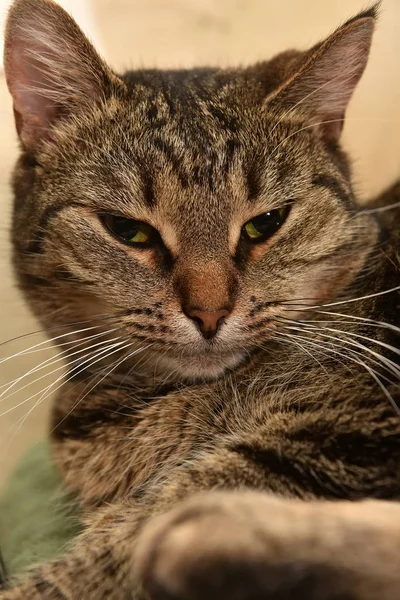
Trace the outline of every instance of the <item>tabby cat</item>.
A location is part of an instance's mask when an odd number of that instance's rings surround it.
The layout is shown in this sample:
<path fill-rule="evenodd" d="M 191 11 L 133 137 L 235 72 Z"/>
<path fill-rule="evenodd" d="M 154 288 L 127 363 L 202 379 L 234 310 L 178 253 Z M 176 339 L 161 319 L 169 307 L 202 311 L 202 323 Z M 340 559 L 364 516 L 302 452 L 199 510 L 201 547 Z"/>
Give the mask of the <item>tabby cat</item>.
<path fill-rule="evenodd" d="M 51 440 L 53 456 L 68 489 L 78 497 L 88 522 L 84 532 L 63 557 L 33 569 L 26 579 L 0 594 L 0 599 L 121 600 L 397 600 L 400 596 L 400 502 L 400 480 L 399 207 L 400 189 L 396 186 L 367 208 L 358 208 L 352 187 L 349 162 L 339 143 L 346 107 L 366 65 L 377 12 L 376 7 L 359 14 L 307 52 L 287 51 L 267 62 L 239 69 L 141 70 L 118 75 L 105 64 L 71 18 L 51 0 L 15 0 L 6 28 L 5 69 L 22 150 L 13 178 L 15 203 L 12 233 L 16 273 L 29 304 L 65 356 L 69 371 L 53 407 Z"/>

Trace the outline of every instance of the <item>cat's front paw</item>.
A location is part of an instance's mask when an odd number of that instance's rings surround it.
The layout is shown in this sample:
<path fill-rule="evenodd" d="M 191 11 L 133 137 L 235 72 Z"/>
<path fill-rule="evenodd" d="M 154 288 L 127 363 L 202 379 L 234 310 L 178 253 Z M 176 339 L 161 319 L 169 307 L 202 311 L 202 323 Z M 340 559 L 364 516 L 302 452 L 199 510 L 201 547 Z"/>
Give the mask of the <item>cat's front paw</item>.
<path fill-rule="evenodd" d="M 385 502 L 306 502 L 285 500 L 254 492 L 220 493 L 215 492 L 194 497 L 168 513 L 149 522 L 139 538 L 133 559 L 136 580 L 151 600 L 326 600 L 398 600 L 400 587 L 400 560 L 397 552 L 400 541 L 400 504 Z"/>
<path fill-rule="evenodd" d="M 309 600 L 331 600 L 346 596 L 346 581 L 340 582 L 328 565 L 308 560 L 306 547 L 302 558 L 301 543 L 310 543 L 306 522 L 302 533 L 302 525 L 296 524 L 297 517 L 301 519 L 301 513 L 296 515 L 297 506 L 272 498 L 251 494 L 210 494 L 194 498 L 167 514 L 154 520 L 144 531 L 137 547 L 136 568 L 141 583 L 152 600 L 259 600 L 305 598 Z M 291 550 L 291 523 L 293 527 L 293 546 Z"/>
<path fill-rule="evenodd" d="M 257 533 L 216 503 L 211 503 L 205 499 L 186 503 L 180 508 L 157 520 L 148 527 L 140 541 L 137 555 L 140 577 L 145 589 L 152 599 L 163 600 L 172 598 L 189 600 L 223 598 L 248 598 L 246 591 L 251 586 L 252 590 L 265 588 L 262 581 L 257 581 L 258 577 L 265 578 L 261 569 L 258 573 L 257 567 L 264 552 L 262 539 L 258 539 Z"/>

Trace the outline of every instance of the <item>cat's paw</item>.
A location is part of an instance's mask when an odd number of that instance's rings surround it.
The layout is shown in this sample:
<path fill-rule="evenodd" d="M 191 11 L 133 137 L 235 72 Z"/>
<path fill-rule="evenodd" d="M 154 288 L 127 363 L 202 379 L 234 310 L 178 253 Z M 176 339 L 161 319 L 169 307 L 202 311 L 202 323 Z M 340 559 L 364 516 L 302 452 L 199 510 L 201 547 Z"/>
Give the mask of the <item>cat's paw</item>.
<path fill-rule="evenodd" d="M 333 600 L 346 593 L 346 582 L 340 582 L 335 575 L 335 568 L 331 569 L 322 561 L 313 561 L 306 546 L 311 543 L 308 518 L 302 524 L 297 521 L 305 516 L 296 504 L 275 499 L 254 494 L 219 494 L 215 493 L 194 498 L 167 514 L 154 520 L 144 531 L 138 545 L 135 559 L 137 572 L 142 585 L 152 600 L 257 600 L 305 598 L 309 600 Z M 304 557 L 300 549 L 304 543 Z"/>

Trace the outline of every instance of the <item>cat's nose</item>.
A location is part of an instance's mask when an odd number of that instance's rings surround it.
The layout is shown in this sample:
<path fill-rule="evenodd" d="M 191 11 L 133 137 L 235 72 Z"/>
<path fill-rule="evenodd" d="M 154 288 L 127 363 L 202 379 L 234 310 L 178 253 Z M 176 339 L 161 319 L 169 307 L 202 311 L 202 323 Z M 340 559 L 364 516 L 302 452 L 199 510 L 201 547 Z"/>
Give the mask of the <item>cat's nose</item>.
<path fill-rule="evenodd" d="M 185 314 L 197 324 L 202 334 L 205 339 L 212 339 L 216 334 L 220 326 L 231 311 L 225 308 L 210 312 L 199 309 L 187 308 L 189 309 L 184 310 Z"/>

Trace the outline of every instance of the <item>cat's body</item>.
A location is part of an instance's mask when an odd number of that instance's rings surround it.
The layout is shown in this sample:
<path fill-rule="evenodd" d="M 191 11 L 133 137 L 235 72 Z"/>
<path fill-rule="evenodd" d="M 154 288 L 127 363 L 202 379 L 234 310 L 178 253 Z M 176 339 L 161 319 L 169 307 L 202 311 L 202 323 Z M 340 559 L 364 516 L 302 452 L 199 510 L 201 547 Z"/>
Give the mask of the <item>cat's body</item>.
<path fill-rule="evenodd" d="M 10 14 L 4 62 L 24 151 L 15 173 L 14 253 L 17 274 L 35 312 L 59 343 L 68 344 L 69 377 L 55 401 L 51 436 L 54 456 L 68 488 L 76 494 L 88 516 L 88 528 L 62 560 L 38 568 L 25 583 L 0 595 L 1 599 L 216 599 L 396 600 L 400 592 L 400 503 L 400 485 L 400 398 L 398 360 L 398 303 L 399 261 L 398 208 L 380 212 L 381 207 L 399 200 L 397 187 L 367 210 L 358 210 L 353 196 L 347 159 L 337 144 L 346 105 L 365 66 L 375 15 L 373 9 L 347 23 L 325 42 L 305 53 L 289 52 L 253 68 L 224 71 L 209 69 L 178 72 L 144 71 L 117 77 L 105 66 L 67 16 L 48 0 L 17 0 Z"/>

